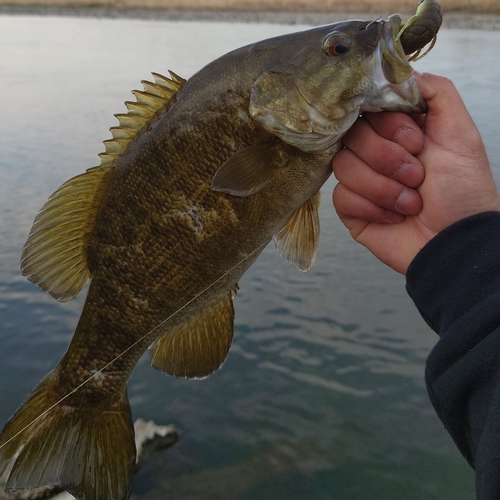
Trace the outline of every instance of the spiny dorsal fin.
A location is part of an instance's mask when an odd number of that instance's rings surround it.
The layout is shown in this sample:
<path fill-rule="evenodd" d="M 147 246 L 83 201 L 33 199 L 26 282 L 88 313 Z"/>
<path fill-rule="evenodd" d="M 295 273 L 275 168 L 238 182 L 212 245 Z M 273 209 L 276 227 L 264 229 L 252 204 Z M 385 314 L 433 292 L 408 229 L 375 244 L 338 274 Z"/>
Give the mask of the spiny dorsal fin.
<path fill-rule="evenodd" d="M 103 142 L 106 147 L 106 152 L 100 155 L 102 160 L 101 167 L 107 161 L 114 161 L 113 155 L 120 155 L 128 146 L 135 137 L 139 136 L 145 126 L 149 125 L 158 115 L 166 111 L 165 107 L 171 105 L 176 94 L 186 81 L 174 73 L 170 71 L 171 79 L 156 73 L 152 73 L 155 80 L 154 83 L 144 80 L 141 82 L 144 87 L 144 91 L 135 90 L 131 92 L 136 96 L 137 102 L 125 102 L 128 112 L 124 114 L 117 114 L 115 115 L 119 122 L 119 126 L 113 127 L 110 130 L 114 138 Z M 112 156 L 111 160 L 108 160 L 108 156 Z"/>
<path fill-rule="evenodd" d="M 152 351 L 152 365 L 163 372 L 180 377 L 195 378 L 205 378 L 220 367 L 227 357 L 233 337 L 234 311 L 232 301 L 237 292 L 237 285 L 227 296 L 185 323 L 161 336 L 151 347 Z"/>
<path fill-rule="evenodd" d="M 110 172 L 116 158 L 122 154 L 133 140 L 141 134 L 144 129 L 171 105 L 177 92 L 183 86 L 184 80 L 170 71 L 172 79 L 153 73 L 155 83 L 143 81 L 145 91 L 134 91 L 138 102 L 126 102 L 128 113 L 115 115 L 119 121 L 119 126 L 110 128 L 113 138 L 104 142 L 107 151 L 100 154 L 101 165 L 71 179 L 61 186 L 49 199 L 36 217 L 23 251 L 21 263 L 22 274 L 60 301 L 67 301 L 78 294 L 90 276 L 87 260 L 88 247 L 93 225 L 104 195 Z"/>
<path fill-rule="evenodd" d="M 318 211 L 320 200 L 320 192 L 309 199 L 295 211 L 285 225 L 274 237 L 275 246 L 279 254 L 290 263 L 294 265 L 302 272 L 307 272 L 312 266 L 315 260 L 319 241 L 320 227 Z"/>

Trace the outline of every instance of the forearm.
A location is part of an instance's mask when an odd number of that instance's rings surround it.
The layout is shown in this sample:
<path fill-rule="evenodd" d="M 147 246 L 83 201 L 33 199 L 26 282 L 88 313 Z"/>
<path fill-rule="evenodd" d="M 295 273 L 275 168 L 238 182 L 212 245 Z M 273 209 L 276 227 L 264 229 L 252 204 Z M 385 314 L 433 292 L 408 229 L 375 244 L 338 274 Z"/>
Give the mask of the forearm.
<path fill-rule="evenodd" d="M 478 499 L 491 500 L 500 498 L 500 212 L 490 212 L 471 217 L 451 226 L 440 233 L 425 246 L 412 262 L 407 272 L 407 290 L 427 323 L 440 335 L 440 339 L 427 360 L 426 379 L 429 394 L 436 411 L 468 462 L 475 468 L 477 477 Z"/>

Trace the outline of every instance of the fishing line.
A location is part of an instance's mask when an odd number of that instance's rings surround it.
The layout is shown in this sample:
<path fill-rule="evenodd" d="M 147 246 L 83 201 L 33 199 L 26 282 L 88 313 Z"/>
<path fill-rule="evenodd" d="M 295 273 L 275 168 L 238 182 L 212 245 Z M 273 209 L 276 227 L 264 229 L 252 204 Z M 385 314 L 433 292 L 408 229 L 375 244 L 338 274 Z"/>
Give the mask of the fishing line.
<path fill-rule="evenodd" d="M 55 403 L 26 425 L 13 436 L 0 446 L 0 450 L 43 417 L 54 408 L 80 389 L 101 373 L 138 344 L 156 331 L 163 325 L 194 301 L 206 292 L 236 268 L 268 244 L 270 240 L 267 240 L 242 259 L 218 278 L 164 320 L 157 325 L 151 330 L 133 343 L 118 355 L 75 388 Z"/>

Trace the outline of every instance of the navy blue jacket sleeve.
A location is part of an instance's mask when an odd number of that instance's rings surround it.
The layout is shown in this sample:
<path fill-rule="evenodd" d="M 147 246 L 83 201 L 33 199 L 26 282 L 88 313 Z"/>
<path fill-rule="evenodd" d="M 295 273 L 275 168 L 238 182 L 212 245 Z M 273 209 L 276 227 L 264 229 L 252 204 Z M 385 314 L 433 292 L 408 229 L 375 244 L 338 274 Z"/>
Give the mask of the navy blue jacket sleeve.
<path fill-rule="evenodd" d="M 441 337 L 428 358 L 426 369 L 426 384 L 434 408 L 463 455 L 476 472 L 477 500 L 500 500 L 500 212 L 489 212 L 460 221 L 441 232 L 422 249 L 410 265 L 407 275 L 407 290 L 425 321 Z"/>

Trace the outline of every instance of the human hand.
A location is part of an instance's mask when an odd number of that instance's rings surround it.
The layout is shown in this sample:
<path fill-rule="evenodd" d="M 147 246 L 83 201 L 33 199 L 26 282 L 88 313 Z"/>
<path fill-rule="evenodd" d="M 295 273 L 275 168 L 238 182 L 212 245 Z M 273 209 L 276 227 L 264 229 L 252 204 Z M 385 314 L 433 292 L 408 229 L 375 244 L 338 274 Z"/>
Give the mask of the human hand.
<path fill-rule="evenodd" d="M 404 275 L 410 263 L 421 248 L 440 231 L 459 220 L 483 212 L 500 210 L 500 197 L 496 188 L 481 137 L 454 85 L 445 78 L 429 74 L 415 75 L 420 91 L 429 108 L 426 115 L 414 117 L 395 112 L 366 113 L 351 129 L 343 140 L 345 148 L 338 153 L 333 162 L 333 171 L 339 182 L 333 193 L 333 202 L 338 215 L 356 241 L 367 247 L 378 259 Z"/>

